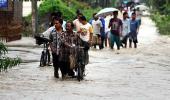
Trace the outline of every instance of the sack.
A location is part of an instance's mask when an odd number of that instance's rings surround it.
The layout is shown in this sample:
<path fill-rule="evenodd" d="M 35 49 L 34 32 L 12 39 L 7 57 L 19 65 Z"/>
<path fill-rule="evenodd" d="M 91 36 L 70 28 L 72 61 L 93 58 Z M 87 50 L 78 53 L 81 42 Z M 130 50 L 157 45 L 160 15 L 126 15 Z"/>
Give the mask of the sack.
<path fill-rule="evenodd" d="M 75 55 L 71 54 L 69 56 L 70 69 L 74 69 L 76 65 L 76 59 Z"/>
<path fill-rule="evenodd" d="M 101 40 L 101 36 L 99 36 L 97 42 L 98 45 L 101 45 L 102 41 Z"/>
<path fill-rule="evenodd" d="M 96 45 L 97 43 L 97 36 L 93 36 L 92 41 L 92 45 Z"/>
<path fill-rule="evenodd" d="M 92 38 L 93 42 L 92 40 L 92 45 L 100 45 L 101 43 L 101 36 L 93 36 L 93 40 Z"/>

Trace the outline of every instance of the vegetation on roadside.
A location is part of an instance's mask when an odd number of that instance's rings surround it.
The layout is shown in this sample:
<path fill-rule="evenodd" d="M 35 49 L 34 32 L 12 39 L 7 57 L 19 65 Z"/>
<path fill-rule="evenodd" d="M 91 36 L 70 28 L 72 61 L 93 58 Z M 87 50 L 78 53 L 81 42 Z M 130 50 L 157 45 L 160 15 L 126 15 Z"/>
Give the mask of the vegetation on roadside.
<path fill-rule="evenodd" d="M 41 3 L 43 4 L 40 4 L 40 6 L 38 10 L 39 12 L 39 17 L 41 18 L 46 15 L 48 15 L 53 12 L 56 11 L 61 11 L 63 14 L 64 19 L 69 20 L 69 19 L 73 19 L 75 15 L 75 12 L 66 5 L 67 4 L 60 0 L 46 0 Z"/>
<path fill-rule="evenodd" d="M 154 13 L 151 15 L 152 20 L 155 21 L 156 25 L 158 28 L 160 34 L 165 35 L 170 35 L 170 27 L 169 29 L 170 23 L 170 16 L 168 15 L 162 15 L 158 12 Z"/>
<path fill-rule="evenodd" d="M 170 35 L 170 27 L 169 29 L 170 23 L 170 0 L 145 0 L 145 1 L 151 8 L 151 13 L 152 11 L 151 17 L 154 22 L 155 20 L 156 26 L 157 26 L 160 33 L 160 34 L 165 35 Z"/>
<path fill-rule="evenodd" d="M 7 71 L 8 68 L 11 68 L 20 64 L 21 63 L 21 59 L 19 58 L 14 58 L 6 57 L 5 55 L 8 51 L 6 46 L 1 42 L 0 43 L 0 72 L 5 71 Z"/>

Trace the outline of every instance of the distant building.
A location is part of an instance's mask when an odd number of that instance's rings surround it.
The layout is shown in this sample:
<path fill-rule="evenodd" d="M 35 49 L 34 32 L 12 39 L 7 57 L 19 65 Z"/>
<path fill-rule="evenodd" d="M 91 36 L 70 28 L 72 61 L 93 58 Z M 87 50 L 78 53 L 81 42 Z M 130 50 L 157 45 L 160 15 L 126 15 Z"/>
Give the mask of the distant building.
<path fill-rule="evenodd" d="M 4 41 L 7 42 L 19 39 L 21 38 L 22 22 L 22 0 L 0 0 L 0 41 Z"/>

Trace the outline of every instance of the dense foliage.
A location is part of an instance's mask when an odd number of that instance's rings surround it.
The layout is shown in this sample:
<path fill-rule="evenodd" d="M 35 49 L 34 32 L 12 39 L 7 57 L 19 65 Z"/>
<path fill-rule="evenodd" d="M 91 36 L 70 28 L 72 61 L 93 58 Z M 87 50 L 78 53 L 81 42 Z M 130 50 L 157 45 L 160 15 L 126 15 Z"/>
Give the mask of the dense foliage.
<path fill-rule="evenodd" d="M 167 15 L 169 15 L 170 13 L 170 0 L 145 0 L 145 2 L 153 9 L 151 10 L 157 11 L 162 14 Z"/>
<path fill-rule="evenodd" d="M 44 2 L 40 5 L 39 10 L 40 17 L 42 17 L 48 13 L 54 12 L 55 11 L 59 11 L 64 12 L 63 15 L 65 19 L 72 19 L 75 15 L 76 14 L 60 0 L 53 0 L 53 3 L 52 0 L 44 0 L 46 1 L 42 1 Z"/>
<path fill-rule="evenodd" d="M 92 9 L 91 6 L 90 7 L 87 3 L 76 1 L 78 0 L 44 0 L 40 6 L 38 10 L 39 11 L 39 15 L 40 17 L 44 17 L 44 15 L 47 15 L 52 12 L 57 11 L 61 11 L 63 14 L 64 19 L 67 20 L 73 20 L 75 18 L 76 14 L 76 10 L 79 9 L 81 10 L 83 14 L 88 18 L 86 19 L 90 19 L 91 18 L 93 13 L 98 11 L 99 9 L 100 8 L 94 9 Z"/>
<path fill-rule="evenodd" d="M 170 27 L 169 29 L 170 23 L 170 0 L 145 0 L 146 3 L 151 7 L 151 11 L 152 13 L 151 18 L 155 21 L 160 33 L 160 34 L 169 35 L 170 35 Z"/>
<path fill-rule="evenodd" d="M 12 68 L 14 66 L 18 65 L 21 61 L 21 59 L 19 58 L 10 58 L 5 56 L 5 55 L 7 52 L 8 51 L 6 46 L 1 42 L 0 43 L 0 72 L 3 71 L 7 71 L 8 68 Z"/>
<path fill-rule="evenodd" d="M 169 15 L 165 16 L 167 15 L 162 15 L 158 12 L 151 15 L 152 20 L 154 20 L 156 24 L 157 28 L 158 27 L 160 35 L 161 34 L 166 35 L 170 35 L 170 27 L 169 29 L 170 23 L 170 16 Z"/>

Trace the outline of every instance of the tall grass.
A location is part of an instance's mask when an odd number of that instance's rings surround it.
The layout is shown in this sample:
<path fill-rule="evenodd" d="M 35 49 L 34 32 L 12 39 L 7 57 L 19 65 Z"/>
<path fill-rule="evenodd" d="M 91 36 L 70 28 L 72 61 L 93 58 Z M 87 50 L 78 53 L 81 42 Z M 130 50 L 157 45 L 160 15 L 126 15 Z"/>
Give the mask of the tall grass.
<path fill-rule="evenodd" d="M 156 25 L 158 28 L 160 34 L 165 35 L 170 35 L 170 15 L 162 15 L 158 12 L 157 12 L 153 14 L 152 13 L 151 17 L 154 22 L 155 20 Z"/>

